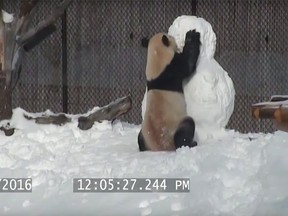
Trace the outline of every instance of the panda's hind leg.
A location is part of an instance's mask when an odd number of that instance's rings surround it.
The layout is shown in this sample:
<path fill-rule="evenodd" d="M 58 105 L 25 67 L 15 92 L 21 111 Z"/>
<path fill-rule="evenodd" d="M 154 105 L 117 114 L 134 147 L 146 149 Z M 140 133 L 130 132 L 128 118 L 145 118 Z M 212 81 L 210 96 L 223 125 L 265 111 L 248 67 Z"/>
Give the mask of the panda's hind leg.
<path fill-rule="evenodd" d="M 185 117 L 180 123 L 174 135 L 174 142 L 176 149 L 179 148 L 181 148 L 183 146 L 187 146 L 191 148 L 197 146 L 197 142 L 193 140 L 194 138 L 195 128 L 195 124 L 194 120 L 190 117 Z"/>
<path fill-rule="evenodd" d="M 146 151 L 147 150 L 145 145 L 145 141 L 142 133 L 142 131 L 141 129 L 138 135 L 138 142 L 139 150 L 142 151 Z"/>

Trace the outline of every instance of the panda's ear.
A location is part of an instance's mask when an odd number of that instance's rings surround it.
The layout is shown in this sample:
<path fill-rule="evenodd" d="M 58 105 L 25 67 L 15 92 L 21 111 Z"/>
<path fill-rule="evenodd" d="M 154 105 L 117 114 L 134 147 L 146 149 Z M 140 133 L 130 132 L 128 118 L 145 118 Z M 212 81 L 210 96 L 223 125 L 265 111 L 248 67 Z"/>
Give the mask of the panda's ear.
<path fill-rule="evenodd" d="M 164 45 L 168 47 L 170 44 L 168 37 L 165 35 L 162 36 L 162 41 Z"/>
<path fill-rule="evenodd" d="M 149 40 L 151 40 L 147 37 L 145 37 L 141 39 L 141 46 L 145 48 L 148 48 Z"/>

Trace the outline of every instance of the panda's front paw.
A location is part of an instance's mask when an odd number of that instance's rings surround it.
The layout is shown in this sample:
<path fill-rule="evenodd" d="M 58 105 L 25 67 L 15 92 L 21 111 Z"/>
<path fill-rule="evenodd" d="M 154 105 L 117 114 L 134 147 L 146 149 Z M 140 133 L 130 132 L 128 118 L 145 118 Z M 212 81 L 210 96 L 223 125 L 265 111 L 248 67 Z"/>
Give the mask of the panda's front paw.
<path fill-rule="evenodd" d="M 189 46 L 190 47 L 199 47 L 200 43 L 201 45 L 200 38 L 200 34 L 198 31 L 197 33 L 195 29 L 193 30 L 191 30 L 186 33 L 185 41 L 185 45 Z"/>

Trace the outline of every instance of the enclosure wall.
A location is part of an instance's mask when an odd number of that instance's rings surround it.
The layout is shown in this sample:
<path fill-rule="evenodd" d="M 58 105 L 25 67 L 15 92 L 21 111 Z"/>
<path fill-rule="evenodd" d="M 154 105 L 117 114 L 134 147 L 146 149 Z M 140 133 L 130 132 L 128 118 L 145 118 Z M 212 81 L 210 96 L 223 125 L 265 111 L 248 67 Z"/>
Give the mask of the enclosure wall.
<path fill-rule="evenodd" d="M 273 94 L 287 94 L 287 72 L 288 58 L 287 54 L 288 18 L 288 4 L 286 0 L 193 0 L 103 0 L 82 0 L 73 2 L 67 10 L 66 19 L 57 21 L 58 31 L 33 50 L 26 55 L 20 81 L 13 94 L 13 107 L 20 107 L 32 112 L 43 111 L 47 109 L 57 112 L 62 112 L 67 103 L 68 113 L 78 113 L 86 111 L 94 106 L 103 106 L 117 98 L 130 94 L 133 101 L 133 109 L 121 119 L 138 125 L 141 121 L 141 104 L 145 88 L 145 77 L 146 51 L 141 45 L 141 39 L 152 36 L 154 33 L 162 31 L 167 32 L 174 19 L 179 15 L 195 13 L 210 22 L 217 36 L 217 45 L 215 58 L 229 74 L 234 82 L 236 93 L 235 108 L 228 127 L 243 132 L 273 131 L 271 121 L 256 121 L 251 117 L 250 108 L 251 104 L 268 99 Z M 51 12 L 52 8 L 62 0 L 48 0 L 39 2 L 39 11 L 34 24 Z M 4 0 L 4 8 L 10 12 L 16 11 L 19 6 L 20 0 Z M 67 96 L 63 95 L 63 66 L 67 61 Z M 67 50 L 63 48 L 63 36 L 67 37 Z"/>

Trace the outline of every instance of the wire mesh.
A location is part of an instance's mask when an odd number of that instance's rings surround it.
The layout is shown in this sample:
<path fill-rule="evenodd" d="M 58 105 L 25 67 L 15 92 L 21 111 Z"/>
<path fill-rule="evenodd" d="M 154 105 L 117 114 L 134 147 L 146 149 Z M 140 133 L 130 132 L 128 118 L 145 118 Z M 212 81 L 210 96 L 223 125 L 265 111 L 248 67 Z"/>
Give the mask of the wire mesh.
<path fill-rule="evenodd" d="M 174 18 L 183 13 L 188 13 L 191 9 L 191 5 L 190 1 L 167 1 L 163 0 L 155 1 L 136 1 L 130 0 L 116 1 L 82 0 L 84 1 L 74 1 L 68 10 L 67 23 L 68 21 L 68 44 L 69 48 L 68 59 L 69 77 L 68 75 L 69 91 L 69 99 L 68 104 L 70 112 L 75 113 L 82 112 L 96 105 L 102 106 L 119 97 L 127 95 L 131 95 L 133 103 L 133 108 L 128 114 L 124 116 L 125 120 L 135 123 L 140 123 L 141 119 L 141 103 L 144 94 L 146 81 L 145 78 L 146 50 L 140 46 L 142 38 L 151 36 L 157 32 L 162 31 L 167 31 Z"/>
<path fill-rule="evenodd" d="M 192 2 L 197 3 L 196 14 L 206 19 L 212 26 L 217 36 L 217 45 L 215 58 L 228 73 L 233 80 L 236 92 L 235 108 L 228 127 L 243 132 L 274 131 L 271 121 L 256 121 L 251 117 L 250 108 L 251 104 L 269 99 L 272 94 L 287 94 L 287 62 L 288 6 L 287 0 L 267 0 L 176 0 L 83 0 L 72 2 L 67 11 L 67 38 L 68 50 L 67 54 L 68 68 L 68 113 L 82 113 L 95 106 L 103 106 L 119 97 L 131 94 L 133 102 L 133 109 L 121 119 L 138 125 L 141 121 L 141 104 L 145 89 L 145 79 L 146 49 L 141 47 L 141 39 L 162 31 L 167 32 L 174 19 L 180 15 L 192 15 Z M 13 95 L 13 105 L 22 107 L 30 111 L 38 111 L 49 109 L 57 112 L 62 110 L 61 47 L 61 21 L 57 22 L 58 31 L 31 52 L 27 53 L 21 77 L 21 81 Z M 35 22 L 44 17 L 60 0 L 40 1 L 38 16 L 37 15 Z M 20 0 L 4 0 L 4 8 L 11 12 L 16 10 Z"/>
<path fill-rule="evenodd" d="M 261 131 L 266 132 L 270 132 L 274 130 L 273 126 L 270 120 L 255 121 L 251 116 L 251 104 L 262 101 L 268 100 L 272 94 L 287 94 L 286 84 L 287 82 L 287 51 L 286 40 L 288 32 L 283 22 L 287 21 L 287 1 L 283 0 L 276 1 L 262 0 L 264 1 L 250 0 L 222 0 L 218 1 L 212 0 L 209 1 L 199 0 L 197 6 L 197 15 L 205 18 L 212 26 L 217 36 L 217 47 L 215 57 L 218 61 L 229 74 L 233 80 L 236 92 L 236 99 L 234 112 L 230 120 L 228 127 L 233 128 L 242 132 L 256 132 Z"/>

